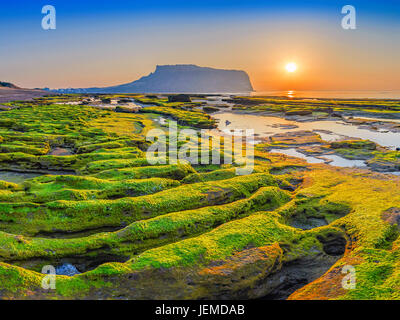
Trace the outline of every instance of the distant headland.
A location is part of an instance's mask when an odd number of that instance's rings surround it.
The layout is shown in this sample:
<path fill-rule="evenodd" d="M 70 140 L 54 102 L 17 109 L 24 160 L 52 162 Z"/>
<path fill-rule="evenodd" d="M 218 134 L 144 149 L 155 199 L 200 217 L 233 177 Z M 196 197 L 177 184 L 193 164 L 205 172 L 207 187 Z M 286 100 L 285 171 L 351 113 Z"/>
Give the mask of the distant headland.
<path fill-rule="evenodd" d="M 154 72 L 137 80 L 130 83 L 115 86 L 99 88 L 80 88 L 58 89 L 57 92 L 62 93 L 247 93 L 253 91 L 249 76 L 245 71 L 239 70 L 227 70 L 205 67 L 201 67 L 194 65 L 163 65 L 157 66 Z"/>

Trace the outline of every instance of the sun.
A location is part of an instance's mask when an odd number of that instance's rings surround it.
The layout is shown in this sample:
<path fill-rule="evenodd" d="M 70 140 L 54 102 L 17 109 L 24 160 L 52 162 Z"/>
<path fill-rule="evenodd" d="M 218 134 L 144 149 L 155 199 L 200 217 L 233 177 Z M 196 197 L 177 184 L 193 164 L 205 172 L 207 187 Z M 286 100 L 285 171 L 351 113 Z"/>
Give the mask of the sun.
<path fill-rule="evenodd" d="M 297 64 L 292 62 L 290 63 L 288 63 L 285 68 L 286 68 L 287 72 L 293 73 L 294 72 L 297 70 Z"/>

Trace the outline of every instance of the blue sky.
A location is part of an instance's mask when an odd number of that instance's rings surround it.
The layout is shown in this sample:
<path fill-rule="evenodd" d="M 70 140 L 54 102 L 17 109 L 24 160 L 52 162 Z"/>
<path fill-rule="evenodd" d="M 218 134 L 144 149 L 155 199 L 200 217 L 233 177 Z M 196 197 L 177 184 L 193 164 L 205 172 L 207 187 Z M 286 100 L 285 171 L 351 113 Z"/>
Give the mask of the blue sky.
<path fill-rule="evenodd" d="M 391 0 L 373 1 L 350 0 L 346 1 L 328 0 L 314 1 L 218 0 L 193 1 L 189 0 L 97 1 L 55 0 L 41 1 L 16 0 L 1 4 L 0 35 L 0 78 L 27 87 L 77 87 L 109 85 L 131 81 L 152 71 L 157 64 L 191 63 L 216 67 L 247 70 L 258 90 L 279 89 L 290 86 L 314 89 L 341 89 L 338 74 L 332 74 L 341 69 L 344 87 L 358 89 L 368 88 L 364 77 L 369 76 L 374 77 L 375 86 L 381 88 L 396 89 L 395 83 L 398 79 L 395 73 L 399 71 L 399 58 L 400 1 Z M 347 4 L 355 5 L 357 12 L 358 29 L 354 31 L 345 31 L 340 27 L 341 7 Z M 41 7 L 47 4 L 55 6 L 57 13 L 57 29 L 48 31 L 41 30 Z M 280 65 L 287 60 L 296 60 L 304 72 L 302 79 L 287 79 L 278 72 Z M 335 76 L 335 81 L 330 81 L 326 75 Z M 353 74 L 354 82 L 347 81 Z"/>

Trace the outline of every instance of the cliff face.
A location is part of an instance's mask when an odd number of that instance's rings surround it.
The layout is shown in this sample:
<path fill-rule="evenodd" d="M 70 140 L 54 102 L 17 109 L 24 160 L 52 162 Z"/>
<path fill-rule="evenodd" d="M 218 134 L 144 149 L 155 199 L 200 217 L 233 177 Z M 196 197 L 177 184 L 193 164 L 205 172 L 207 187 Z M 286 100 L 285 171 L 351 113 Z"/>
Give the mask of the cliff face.
<path fill-rule="evenodd" d="M 76 92 L 99 93 L 245 93 L 253 91 L 249 77 L 246 72 L 238 70 L 226 70 L 203 67 L 199 67 L 194 65 L 166 65 L 162 66 L 157 66 L 155 72 L 143 77 L 136 81 L 130 83 L 117 86 L 101 88 L 73 89 L 58 90 L 61 92 Z"/>

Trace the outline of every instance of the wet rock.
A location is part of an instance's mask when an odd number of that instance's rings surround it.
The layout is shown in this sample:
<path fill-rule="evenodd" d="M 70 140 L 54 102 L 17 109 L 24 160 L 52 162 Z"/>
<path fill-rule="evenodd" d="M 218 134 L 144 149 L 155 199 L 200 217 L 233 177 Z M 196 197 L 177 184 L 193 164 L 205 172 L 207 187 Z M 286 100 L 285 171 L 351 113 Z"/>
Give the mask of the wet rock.
<path fill-rule="evenodd" d="M 392 225 L 397 225 L 397 227 L 400 231 L 400 208 L 394 207 L 395 208 L 391 208 L 386 211 L 382 213 L 382 219 Z"/>
<path fill-rule="evenodd" d="M 369 160 L 366 162 L 369 168 L 370 167 L 373 171 L 382 172 L 396 172 L 400 171 L 400 164 L 387 161 L 380 160 L 376 160 L 374 157 L 373 159 Z"/>
<path fill-rule="evenodd" d="M 356 266 L 362 263 L 362 258 L 346 255 L 341 258 L 341 262 L 332 268 L 322 276 L 316 280 L 301 288 L 300 288 L 288 297 L 288 300 L 325 300 L 336 299 L 339 297 L 343 297 L 349 291 L 343 287 L 343 278 L 344 276 L 343 271 L 344 266 Z"/>
<path fill-rule="evenodd" d="M 336 234 L 331 233 L 333 234 L 328 234 L 324 236 L 318 236 L 317 238 L 323 245 L 323 249 L 326 254 L 330 256 L 340 256 L 344 254 L 346 249 L 346 245 L 347 241 L 346 240 L 343 236 Z"/>
<path fill-rule="evenodd" d="M 57 148 L 53 148 L 48 154 L 48 155 L 61 156 L 65 156 L 72 155 L 73 153 L 71 149 L 58 147 Z"/>
<path fill-rule="evenodd" d="M 312 115 L 313 112 L 310 110 L 290 110 L 285 112 L 285 115 L 290 116 L 305 116 Z"/>
<path fill-rule="evenodd" d="M 140 106 L 130 107 L 124 107 L 118 106 L 115 108 L 115 112 L 124 113 L 135 113 L 139 112 L 141 108 Z"/>
<path fill-rule="evenodd" d="M 321 144 L 322 142 L 321 137 L 316 133 L 309 131 L 298 131 L 294 132 L 288 132 L 274 135 L 268 139 L 276 146 L 277 144 L 281 144 L 289 146 L 289 145 L 293 146 L 310 145 Z"/>
<path fill-rule="evenodd" d="M 191 99 L 189 95 L 184 94 L 180 94 L 178 95 L 174 95 L 168 96 L 168 102 L 191 102 Z"/>
<path fill-rule="evenodd" d="M 270 274 L 279 270 L 282 266 L 281 260 L 283 252 L 281 248 L 277 245 L 265 246 L 267 247 L 249 248 L 237 253 L 225 261 L 211 263 L 209 267 L 205 268 L 199 272 L 200 279 L 193 281 L 200 287 L 208 287 L 208 292 L 207 294 L 209 298 L 228 299 L 235 296 L 238 298 L 254 298 L 258 296 L 260 291 L 266 290 L 261 287 L 268 286 L 268 282 L 261 281 Z M 252 283 L 260 283 L 260 288 L 254 290 L 248 290 L 247 284 Z M 209 287 L 210 282 L 214 284 L 213 287 Z"/>
<path fill-rule="evenodd" d="M 204 108 L 203 106 L 203 111 L 207 112 L 208 113 L 214 113 L 219 111 L 219 108 L 211 106 L 205 106 Z"/>
<path fill-rule="evenodd" d="M 290 224 L 292 227 L 304 230 L 309 230 L 326 225 L 328 225 L 328 223 L 325 218 L 311 217 L 305 220 L 306 221 L 295 220 Z"/>
<path fill-rule="evenodd" d="M 297 150 L 302 153 L 308 155 L 312 155 L 314 156 L 319 155 L 323 155 L 327 153 L 326 149 L 325 148 L 318 145 L 316 146 L 306 146 L 298 147 Z"/>
<path fill-rule="evenodd" d="M 270 169 L 270 173 L 274 175 L 283 175 L 294 172 L 299 171 L 303 171 L 308 169 L 303 166 L 299 165 L 284 165 L 280 166 L 275 166 Z"/>
<path fill-rule="evenodd" d="M 118 103 L 131 103 L 132 101 L 132 99 L 126 98 L 120 98 L 122 99 L 118 100 Z"/>
<path fill-rule="evenodd" d="M 235 97 L 231 99 L 224 99 L 224 101 L 230 103 L 235 104 L 234 108 L 235 107 L 250 106 L 256 106 L 261 104 L 268 103 L 268 99 L 253 99 L 237 97 Z"/>
<path fill-rule="evenodd" d="M 292 293 L 322 276 L 339 258 L 322 254 L 312 257 L 308 257 L 302 258 L 291 262 L 284 265 L 280 271 L 267 278 L 268 284 L 270 288 L 269 292 L 260 299 L 263 300 L 283 300 L 288 298 Z"/>
<path fill-rule="evenodd" d="M 0 180 L 2 181 L 6 181 L 12 183 L 21 183 L 28 179 L 34 178 L 41 175 L 41 174 L 26 172 L 3 171 L 1 171 L 0 169 Z"/>
<path fill-rule="evenodd" d="M 305 230 L 308 230 L 323 226 L 329 224 L 327 223 L 345 216 L 351 211 L 351 207 L 344 203 L 337 203 L 321 200 L 310 195 L 309 197 L 301 198 L 297 199 L 296 202 L 297 205 L 295 210 L 287 219 L 288 224 L 293 227 Z"/>
<path fill-rule="evenodd" d="M 353 149 L 377 150 L 377 146 L 374 142 L 367 140 L 345 140 L 343 141 L 335 141 L 330 144 L 330 147 L 334 149 L 344 148 Z"/>

